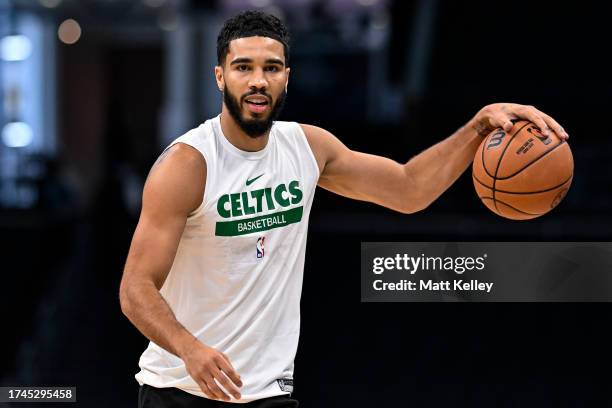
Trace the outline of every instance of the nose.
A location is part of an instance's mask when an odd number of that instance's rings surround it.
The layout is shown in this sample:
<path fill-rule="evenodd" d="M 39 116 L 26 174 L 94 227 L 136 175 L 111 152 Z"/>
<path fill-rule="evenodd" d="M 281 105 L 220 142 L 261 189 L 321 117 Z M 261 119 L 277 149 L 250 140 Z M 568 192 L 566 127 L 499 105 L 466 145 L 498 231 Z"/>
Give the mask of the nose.
<path fill-rule="evenodd" d="M 268 87 L 268 83 L 263 71 L 263 69 L 259 68 L 257 68 L 253 70 L 253 74 L 251 76 L 249 80 L 248 86 L 252 89 L 253 88 L 257 89 L 262 90 L 266 89 Z"/>

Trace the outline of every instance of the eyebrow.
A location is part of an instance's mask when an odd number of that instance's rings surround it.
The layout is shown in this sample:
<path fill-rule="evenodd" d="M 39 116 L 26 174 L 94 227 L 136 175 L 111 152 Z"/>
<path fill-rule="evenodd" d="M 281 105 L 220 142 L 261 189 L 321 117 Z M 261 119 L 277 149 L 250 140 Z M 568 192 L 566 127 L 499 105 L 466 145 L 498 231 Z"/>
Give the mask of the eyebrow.
<path fill-rule="evenodd" d="M 231 65 L 249 63 L 253 63 L 253 59 L 244 57 L 240 58 L 237 58 L 233 60 L 230 64 Z M 266 65 L 267 64 L 272 64 L 277 65 L 284 66 L 284 62 L 281 60 L 277 58 L 270 58 L 265 60 Z"/>

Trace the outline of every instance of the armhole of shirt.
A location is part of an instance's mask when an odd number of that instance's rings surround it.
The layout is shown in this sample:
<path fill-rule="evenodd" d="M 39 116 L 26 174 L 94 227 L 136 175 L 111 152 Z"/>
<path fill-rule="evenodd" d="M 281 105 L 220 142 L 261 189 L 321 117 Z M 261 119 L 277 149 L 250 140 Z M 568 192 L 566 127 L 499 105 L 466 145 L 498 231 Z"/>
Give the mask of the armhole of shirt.
<path fill-rule="evenodd" d="M 206 169 L 206 177 L 204 187 L 204 192 L 203 196 L 202 201 L 197 208 L 190 212 L 187 218 L 188 220 L 192 218 L 201 213 L 203 209 L 207 202 L 207 197 L 211 188 L 210 182 L 211 178 L 211 173 L 209 170 L 210 162 L 204 152 L 193 144 L 183 139 L 182 140 L 179 138 L 166 147 L 165 151 L 178 143 L 182 143 L 190 147 L 199 152 L 203 159 Z"/>
<path fill-rule="evenodd" d="M 295 123 L 306 147 L 308 151 L 308 155 L 310 156 L 312 164 L 314 165 L 315 173 L 316 171 L 317 178 L 316 182 L 318 183 L 318 179 L 319 179 L 321 174 L 321 170 L 319 168 L 318 163 L 314 154 L 311 147 L 307 137 L 302 127 L 299 123 L 295 122 Z"/>

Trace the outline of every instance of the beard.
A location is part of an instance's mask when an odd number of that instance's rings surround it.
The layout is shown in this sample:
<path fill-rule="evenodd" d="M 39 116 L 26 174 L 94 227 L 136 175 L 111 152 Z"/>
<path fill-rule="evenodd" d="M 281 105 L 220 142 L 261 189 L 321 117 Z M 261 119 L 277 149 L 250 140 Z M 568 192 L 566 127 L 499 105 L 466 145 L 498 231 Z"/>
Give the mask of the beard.
<path fill-rule="evenodd" d="M 252 138 L 257 138 L 266 134 L 272 127 L 274 120 L 276 120 L 282 111 L 286 97 L 286 90 L 283 90 L 273 105 L 268 116 L 260 119 L 247 119 L 243 116 L 240 101 L 228 90 L 227 85 L 223 92 L 223 100 L 231 116 L 245 134 Z M 252 95 L 262 95 L 272 102 L 272 97 L 263 91 L 253 91 L 244 95 L 242 99 Z"/>

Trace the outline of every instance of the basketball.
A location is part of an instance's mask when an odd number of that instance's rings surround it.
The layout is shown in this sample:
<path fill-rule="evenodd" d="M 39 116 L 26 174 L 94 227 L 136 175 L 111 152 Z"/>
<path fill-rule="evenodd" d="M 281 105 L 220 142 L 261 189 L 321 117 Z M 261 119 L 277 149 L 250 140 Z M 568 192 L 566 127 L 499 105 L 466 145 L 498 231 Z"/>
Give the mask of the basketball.
<path fill-rule="evenodd" d="M 500 128 L 492 132 L 483 140 L 476 153 L 472 169 L 473 182 L 478 196 L 487 207 L 500 216 L 515 220 L 523 220 L 535 218 L 545 214 L 558 205 L 568 192 L 573 176 L 573 157 L 568 143 L 561 139 L 552 132 L 550 136 L 544 136 L 536 125 L 527 121 L 517 121 L 509 133 Z"/>

